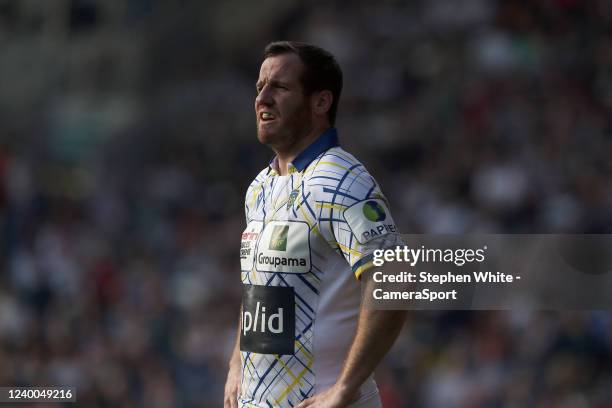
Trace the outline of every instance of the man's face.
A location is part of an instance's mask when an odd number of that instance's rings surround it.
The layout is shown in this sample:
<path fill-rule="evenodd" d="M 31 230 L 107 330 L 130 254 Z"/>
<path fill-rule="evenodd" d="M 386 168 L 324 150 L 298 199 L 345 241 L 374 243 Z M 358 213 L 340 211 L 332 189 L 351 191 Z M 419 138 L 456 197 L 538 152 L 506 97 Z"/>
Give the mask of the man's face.
<path fill-rule="evenodd" d="M 304 94 L 300 79 L 304 67 L 298 55 L 290 53 L 267 57 L 261 65 L 259 77 L 256 85 L 258 94 L 255 100 L 255 107 L 258 139 L 262 143 L 268 145 L 277 151 L 288 150 L 297 143 L 300 139 L 311 131 L 312 124 L 311 111 L 308 98 Z"/>

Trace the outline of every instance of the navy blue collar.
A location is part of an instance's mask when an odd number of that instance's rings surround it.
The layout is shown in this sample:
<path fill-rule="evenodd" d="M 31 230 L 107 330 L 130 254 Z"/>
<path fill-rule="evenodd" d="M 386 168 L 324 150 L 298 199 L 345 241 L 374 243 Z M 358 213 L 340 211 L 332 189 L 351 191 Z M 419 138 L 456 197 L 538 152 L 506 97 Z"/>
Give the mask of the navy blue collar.
<path fill-rule="evenodd" d="M 301 172 L 315 159 L 322 153 L 330 149 L 339 145 L 337 131 L 334 127 L 328 129 L 294 159 L 292 163 L 297 170 Z"/>
<path fill-rule="evenodd" d="M 296 157 L 291 163 L 297 171 L 301 172 L 315 159 L 322 153 L 330 149 L 339 145 L 338 137 L 336 128 L 331 127 L 322 134 Z M 273 164 L 277 157 L 274 157 L 269 165 L 273 168 Z"/>

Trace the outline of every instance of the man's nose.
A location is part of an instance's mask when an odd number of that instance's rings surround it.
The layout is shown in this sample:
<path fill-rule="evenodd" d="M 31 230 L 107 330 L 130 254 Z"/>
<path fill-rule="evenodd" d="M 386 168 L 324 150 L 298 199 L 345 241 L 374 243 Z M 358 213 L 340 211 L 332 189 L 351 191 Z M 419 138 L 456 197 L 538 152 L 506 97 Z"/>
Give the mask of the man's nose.
<path fill-rule="evenodd" d="M 268 85 L 264 85 L 258 94 L 255 101 L 256 102 L 256 106 L 261 105 L 271 105 L 273 101 L 272 100 L 270 92 L 270 88 Z"/>

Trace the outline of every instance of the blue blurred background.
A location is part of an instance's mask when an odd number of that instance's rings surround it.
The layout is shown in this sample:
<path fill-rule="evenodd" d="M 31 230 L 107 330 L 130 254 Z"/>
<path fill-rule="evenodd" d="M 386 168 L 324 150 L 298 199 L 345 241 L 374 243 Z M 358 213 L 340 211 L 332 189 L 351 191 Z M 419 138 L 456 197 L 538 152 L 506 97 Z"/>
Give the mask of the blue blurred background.
<path fill-rule="evenodd" d="M 605 0 L 490 1 L 486 0 L 356 1 L 202 1 L 0 0 L 0 385 L 68 385 L 77 387 L 79 406 L 218 407 L 221 403 L 229 352 L 234 342 L 241 291 L 238 258 L 239 235 L 244 227 L 243 195 L 250 181 L 272 156 L 270 151 L 256 142 L 253 103 L 262 50 L 270 40 L 291 39 L 310 41 L 334 52 L 343 67 L 346 79 L 337 122 L 342 144 L 366 164 L 390 199 L 395 220 L 403 233 L 480 232 L 503 233 L 610 233 L 612 229 L 612 2 Z M 386 407 L 612 407 L 612 311 L 582 312 L 412 312 L 399 340 L 376 374 Z"/>

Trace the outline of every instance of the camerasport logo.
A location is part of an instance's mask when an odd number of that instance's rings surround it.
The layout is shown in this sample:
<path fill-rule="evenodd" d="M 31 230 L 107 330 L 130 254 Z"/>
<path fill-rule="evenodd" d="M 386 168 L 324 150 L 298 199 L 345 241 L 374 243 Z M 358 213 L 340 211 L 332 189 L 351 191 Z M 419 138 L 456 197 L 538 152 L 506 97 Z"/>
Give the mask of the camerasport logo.
<path fill-rule="evenodd" d="M 255 247 L 261 231 L 263 224 L 261 221 L 251 221 L 247 226 L 247 227 L 242 234 L 241 238 L 240 253 L 241 271 L 249 271 L 253 268 L 255 255 Z"/>
<path fill-rule="evenodd" d="M 265 354 L 277 354 L 281 355 L 294 353 L 295 319 L 295 303 L 293 287 L 272 287 L 257 285 L 243 285 L 243 307 L 241 323 L 240 344 L 240 350 Z"/>

